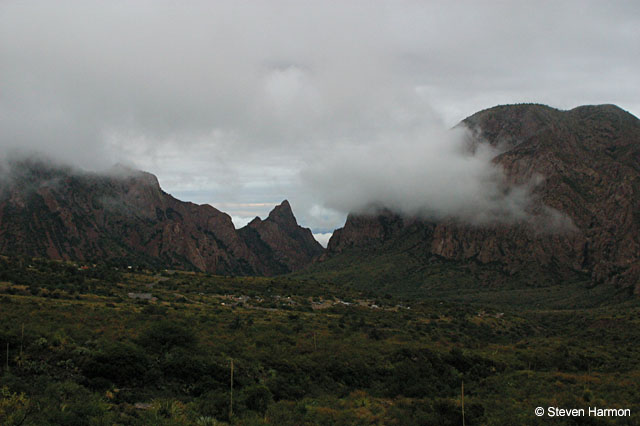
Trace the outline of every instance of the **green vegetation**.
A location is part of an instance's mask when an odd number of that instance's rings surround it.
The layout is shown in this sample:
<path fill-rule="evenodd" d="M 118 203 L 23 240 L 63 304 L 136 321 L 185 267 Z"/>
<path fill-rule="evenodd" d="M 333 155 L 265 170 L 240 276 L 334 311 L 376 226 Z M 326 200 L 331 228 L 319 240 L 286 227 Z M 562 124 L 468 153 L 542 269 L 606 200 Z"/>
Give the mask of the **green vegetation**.
<path fill-rule="evenodd" d="M 82 265 L 33 259 L 1 258 L 0 271 L 0 425 L 28 425 L 213 425 L 217 424 L 332 425 L 462 425 L 461 388 L 463 381 L 465 425 L 590 424 L 638 424 L 640 420 L 639 368 L 640 308 L 637 301 L 559 310 L 564 292 L 575 291 L 575 303 L 596 295 L 604 299 L 604 291 L 571 284 L 568 291 L 556 287 L 522 290 L 510 288 L 475 289 L 468 286 L 454 298 L 454 288 L 431 298 L 362 293 L 357 286 L 341 287 L 316 277 L 227 277 L 185 272 L 140 270 L 102 265 Z M 631 408 L 632 418 L 537 418 L 533 410 L 538 406 Z M 555 294 L 554 308 L 535 305 L 543 300 L 540 291 Z M 233 360 L 233 401 L 231 405 L 231 365 Z M 444 280 L 448 272 L 443 265 L 440 277 Z M 526 299 L 522 305 L 511 304 L 520 298 Z"/>
<path fill-rule="evenodd" d="M 411 300 L 440 300 L 500 308 L 504 306 L 531 309 L 551 308 L 566 309 L 578 309 L 625 303 L 631 299 L 633 289 L 606 285 L 594 286 L 590 278 L 577 273 L 564 277 L 552 270 L 542 270 L 536 265 L 525 265 L 515 273 L 507 274 L 501 265 L 467 262 L 466 264 L 434 256 L 427 257 L 416 248 L 420 244 L 415 233 L 407 232 L 405 238 L 401 238 L 370 249 L 356 249 L 348 250 L 290 276 L 316 283 L 330 283 L 334 287 L 363 293 L 373 297 L 379 294 L 389 294 Z"/>

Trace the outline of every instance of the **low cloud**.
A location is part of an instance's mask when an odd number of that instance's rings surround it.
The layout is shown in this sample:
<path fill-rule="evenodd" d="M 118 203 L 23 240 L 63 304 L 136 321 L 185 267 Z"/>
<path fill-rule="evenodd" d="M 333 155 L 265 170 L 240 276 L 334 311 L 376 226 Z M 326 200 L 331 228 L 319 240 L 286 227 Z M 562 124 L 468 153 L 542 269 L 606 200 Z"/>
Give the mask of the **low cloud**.
<path fill-rule="evenodd" d="M 436 216 L 451 214 L 471 220 L 488 220 L 500 216 L 516 221 L 530 199 L 527 188 L 504 187 L 500 170 L 490 166 L 492 152 L 462 153 L 459 138 L 445 130 L 475 111 L 501 103 L 540 102 L 564 109 L 587 103 L 615 103 L 637 114 L 640 110 L 638 76 L 639 56 L 629 54 L 640 42 L 637 5 L 628 2 L 574 1 L 489 5 L 477 1 L 460 6 L 451 2 L 313 1 L 194 1 L 187 4 L 169 1 L 106 2 L 93 0 L 21 1 L 0 1 L 0 157 L 18 146 L 88 170 L 103 170 L 120 161 L 157 174 L 163 189 L 181 198 L 217 206 L 223 203 L 277 203 L 288 198 L 300 223 L 322 234 L 342 225 L 348 208 L 364 209 L 367 203 L 391 203 L 404 211 Z M 244 208 L 228 207 L 232 216 L 249 217 Z M 255 211 L 263 217 L 268 209 Z"/>
<path fill-rule="evenodd" d="M 352 212 L 368 213 L 380 208 L 388 208 L 399 213 L 431 219 L 453 218 L 476 224 L 515 222 L 528 220 L 533 202 L 530 190 L 532 185 L 510 185 L 499 167 L 491 161 L 500 152 L 488 144 L 482 142 L 471 149 L 473 137 L 468 130 L 460 126 L 450 130 L 437 121 L 422 121 L 419 125 L 410 126 L 379 137 L 366 144 L 347 144 L 332 151 L 327 161 L 319 165 L 313 165 L 302 173 L 304 179 L 326 206 L 345 213 Z"/>

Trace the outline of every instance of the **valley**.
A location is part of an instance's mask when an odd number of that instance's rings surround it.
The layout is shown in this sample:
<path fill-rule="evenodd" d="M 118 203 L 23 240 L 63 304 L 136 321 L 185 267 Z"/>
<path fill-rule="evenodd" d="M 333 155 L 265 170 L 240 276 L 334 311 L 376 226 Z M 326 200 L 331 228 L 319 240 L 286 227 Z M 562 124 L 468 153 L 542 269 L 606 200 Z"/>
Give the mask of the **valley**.
<path fill-rule="evenodd" d="M 228 277 L 200 273 L 143 269 L 6 257 L 2 259 L 0 344 L 9 352 L 2 365 L 3 396 L 0 413 L 3 424 L 107 424 L 267 424 L 288 425 L 311 424 L 420 424 L 461 425 L 461 386 L 464 381 L 465 424 L 539 424 L 533 412 L 537 406 L 629 408 L 633 416 L 624 419 L 594 418 L 591 424 L 632 424 L 638 421 L 640 402 L 635 384 L 640 378 L 637 341 L 640 337 L 640 305 L 636 299 L 569 309 L 515 305 L 510 302 L 509 289 L 492 289 L 489 295 L 468 289 L 467 297 L 454 301 L 439 296 L 418 298 L 368 294 L 325 281 L 286 277 Z M 553 424 L 576 424 L 578 417 L 558 417 Z M 231 407 L 231 361 L 233 361 L 233 403 Z M 131 294 L 151 294 L 149 299 L 131 298 Z M 590 295 L 583 289 L 584 301 Z"/>

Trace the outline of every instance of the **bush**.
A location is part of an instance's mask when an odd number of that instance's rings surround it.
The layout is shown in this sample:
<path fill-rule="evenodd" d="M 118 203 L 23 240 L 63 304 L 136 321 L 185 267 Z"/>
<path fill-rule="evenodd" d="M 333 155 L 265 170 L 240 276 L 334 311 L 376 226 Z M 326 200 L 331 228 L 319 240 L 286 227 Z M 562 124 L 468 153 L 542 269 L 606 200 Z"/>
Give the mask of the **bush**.
<path fill-rule="evenodd" d="M 0 422 L 4 425 L 19 425 L 23 423 L 29 413 L 31 403 L 28 397 L 23 393 L 18 394 L 10 392 L 8 388 L 5 386 L 0 389 Z"/>
<path fill-rule="evenodd" d="M 273 401 L 273 396 L 270 390 L 265 386 L 260 384 L 243 388 L 239 396 L 239 403 L 249 410 L 264 414 L 269 406 Z"/>
<path fill-rule="evenodd" d="M 196 337 L 193 330 L 180 324 L 167 320 L 162 320 L 153 324 L 146 330 L 143 333 L 139 340 L 141 345 L 156 353 L 162 353 L 167 352 L 177 347 L 184 348 L 192 348 L 196 343 Z"/>
<path fill-rule="evenodd" d="M 146 370 L 149 368 L 149 362 L 143 351 L 137 346 L 131 343 L 118 343 L 107 343 L 84 364 L 83 368 L 83 372 L 85 376 L 91 379 L 95 379 L 99 378 L 106 379 L 120 386 L 134 384 L 140 381 L 145 375 Z M 101 386 L 106 383 L 103 381 L 93 380 L 92 383 Z"/>
<path fill-rule="evenodd" d="M 228 419 L 230 397 L 229 392 L 224 390 L 216 390 L 214 391 L 210 391 L 198 398 L 196 405 L 198 413 L 207 416 L 209 416 L 221 419 Z"/>
<path fill-rule="evenodd" d="M 50 384 L 45 390 L 43 398 L 38 401 L 39 409 L 34 424 L 52 424 L 69 425 L 67 426 L 94 424 L 99 421 L 109 424 L 115 419 L 109 421 L 108 417 L 110 416 L 107 405 L 101 402 L 99 398 L 91 393 L 85 388 L 73 382 L 62 382 Z"/>

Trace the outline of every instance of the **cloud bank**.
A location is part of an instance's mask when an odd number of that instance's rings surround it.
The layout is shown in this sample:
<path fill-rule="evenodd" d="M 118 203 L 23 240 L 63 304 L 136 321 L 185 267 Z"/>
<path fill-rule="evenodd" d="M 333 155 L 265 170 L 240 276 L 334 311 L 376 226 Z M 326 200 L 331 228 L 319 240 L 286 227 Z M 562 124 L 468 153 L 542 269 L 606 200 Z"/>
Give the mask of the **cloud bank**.
<path fill-rule="evenodd" d="M 17 150 L 42 152 L 58 160 L 96 171 L 121 161 L 157 174 L 164 189 L 180 198 L 202 203 L 253 204 L 263 206 L 225 210 L 234 216 L 265 215 L 271 206 L 289 198 L 300 222 L 323 234 L 342 224 L 346 209 L 362 204 L 362 195 L 375 193 L 370 202 L 392 202 L 407 210 L 423 209 L 434 215 L 452 211 L 473 217 L 470 207 L 495 203 L 503 213 L 519 203 L 517 194 L 504 196 L 495 170 L 487 167 L 489 154 L 473 157 L 458 154 L 457 143 L 443 131 L 475 111 L 501 103 L 538 102 L 562 108 L 591 103 L 615 103 L 636 114 L 640 111 L 639 56 L 631 54 L 640 43 L 640 6 L 624 1 L 511 2 L 317 1 L 196 1 L 185 3 L 166 1 L 1 1 L 0 5 L 0 157 Z M 417 201 L 398 196 L 414 194 Z"/>
<path fill-rule="evenodd" d="M 530 218 L 529 210 L 533 203 L 529 190 L 531 185 L 509 185 L 501 169 L 491 161 L 499 152 L 488 144 L 479 144 L 475 150 L 469 149 L 472 136 L 463 126 L 450 130 L 434 122 L 421 124 L 384 135 L 364 145 L 347 144 L 332 152 L 325 165 L 311 167 L 302 174 L 308 184 L 328 207 L 344 212 L 368 213 L 380 208 L 388 208 L 399 213 L 431 219 L 454 218 L 475 224 L 520 222 Z"/>

